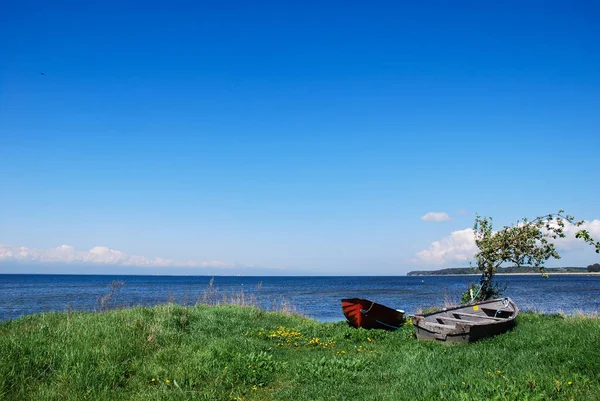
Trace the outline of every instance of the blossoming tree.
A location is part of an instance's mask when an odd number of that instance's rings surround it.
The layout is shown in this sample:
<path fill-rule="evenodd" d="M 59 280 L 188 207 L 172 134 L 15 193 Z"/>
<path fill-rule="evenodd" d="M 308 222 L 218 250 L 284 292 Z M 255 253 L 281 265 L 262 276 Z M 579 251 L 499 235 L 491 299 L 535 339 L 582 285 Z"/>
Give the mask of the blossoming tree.
<path fill-rule="evenodd" d="M 544 275 L 544 263 L 551 258 L 559 259 L 560 255 L 555 247 L 554 240 L 566 237 L 565 226 L 566 221 L 580 228 L 584 220 L 576 221 L 573 216 L 565 214 L 563 209 L 556 213 L 552 213 L 529 220 L 525 218 L 510 226 L 504 226 L 500 231 L 492 231 L 492 217 L 482 217 L 477 215 L 474 223 L 475 241 L 479 251 L 475 256 L 475 261 L 482 274 L 478 285 L 473 286 L 461 297 L 461 302 L 466 303 L 485 300 L 499 296 L 502 291 L 493 279 L 499 267 L 505 263 L 512 263 L 518 266 L 532 266 L 540 268 L 540 272 Z M 600 242 L 595 241 L 587 230 L 581 229 L 574 236 L 595 247 L 596 253 L 600 253 Z"/>

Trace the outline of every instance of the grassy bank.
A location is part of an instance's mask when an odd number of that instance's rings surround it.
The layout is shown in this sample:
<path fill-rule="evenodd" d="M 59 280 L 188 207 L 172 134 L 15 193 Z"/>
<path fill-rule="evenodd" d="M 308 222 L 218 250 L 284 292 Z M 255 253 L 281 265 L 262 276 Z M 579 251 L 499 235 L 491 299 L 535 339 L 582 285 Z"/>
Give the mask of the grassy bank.
<path fill-rule="evenodd" d="M 519 316 L 517 326 L 512 332 L 479 343 L 451 346 L 419 342 L 411 337 L 411 328 L 393 332 L 355 330 L 342 323 L 321 323 L 300 317 L 235 306 L 198 306 L 187 308 L 171 304 L 152 308 L 138 308 L 98 313 L 56 313 L 37 315 L 0 323 L 0 399 L 15 400 L 127 399 L 132 400 L 194 399 L 211 400 L 431 400 L 439 399 L 460 400 L 596 400 L 600 391 L 600 318 L 551 316 L 526 313 Z"/>

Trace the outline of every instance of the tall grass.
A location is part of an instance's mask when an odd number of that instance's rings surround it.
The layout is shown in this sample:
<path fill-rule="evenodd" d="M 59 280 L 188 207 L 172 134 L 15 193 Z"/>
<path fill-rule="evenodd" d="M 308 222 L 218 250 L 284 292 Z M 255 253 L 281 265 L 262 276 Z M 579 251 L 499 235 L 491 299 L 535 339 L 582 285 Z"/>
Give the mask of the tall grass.
<path fill-rule="evenodd" d="M 263 300 L 260 300 L 254 293 L 247 295 L 243 289 L 231 292 L 220 292 L 218 288 L 214 286 L 214 278 L 211 278 L 207 287 L 203 290 L 202 297 L 197 298 L 196 305 L 200 304 L 212 306 L 225 305 L 233 305 L 258 308 L 266 311 L 279 312 L 289 314 L 298 314 L 297 309 L 283 297 Z M 257 283 L 257 289 L 256 293 L 260 293 L 262 289 L 262 282 Z"/>
<path fill-rule="evenodd" d="M 74 312 L 40 314 L 0 323 L 0 399 L 7 400 L 364 400 L 596 400 L 600 391 L 600 321 L 597 317 L 548 315 L 525 313 L 519 316 L 516 328 L 509 333 L 476 343 L 450 346 L 434 343 L 421 343 L 414 339 L 410 325 L 395 332 L 354 329 L 342 322 L 321 323 L 295 315 L 267 312 L 258 308 L 224 304 L 213 306 L 201 304 L 190 307 L 168 304 L 151 308 L 136 308 L 95 313 Z"/>
<path fill-rule="evenodd" d="M 256 286 L 256 291 L 252 291 L 248 294 L 243 289 L 232 291 L 221 291 L 214 283 L 214 278 L 211 278 L 206 287 L 199 289 L 200 294 L 195 297 L 189 295 L 187 292 L 183 294 L 180 304 L 184 306 L 199 305 L 217 306 L 224 305 L 234 305 L 248 307 L 253 307 L 267 311 L 295 314 L 299 315 L 295 306 L 293 305 L 282 296 L 274 298 L 260 296 L 262 288 L 262 282 L 258 282 Z M 95 311 L 100 312 L 129 308 L 138 306 L 120 302 L 121 293 L 126 285 L 125 281 L 112 281 L 107 287 L 107 292 L 97 298 Z M 176 296 L 171 291 L 165 301 L 168 304 L 177 304 Z M 68 302 L 66 309 L 68 311 L 73 311 L 72 303 Z"/>

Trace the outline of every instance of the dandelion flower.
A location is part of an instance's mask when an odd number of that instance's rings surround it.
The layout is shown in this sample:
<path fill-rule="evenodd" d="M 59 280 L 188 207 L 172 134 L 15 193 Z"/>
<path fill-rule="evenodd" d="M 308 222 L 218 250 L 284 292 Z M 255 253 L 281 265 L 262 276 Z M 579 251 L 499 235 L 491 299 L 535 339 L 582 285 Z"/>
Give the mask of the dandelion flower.
<path fill-rule="evenodd" d="M 165 380 L 166 384 L 170 384 L 172 382 L 168 379 Z"/>
<path fill-rule="evenodd" d="M 570 381 L 569 380 L 568 385 L 572 385 L 572 382 Z"/>

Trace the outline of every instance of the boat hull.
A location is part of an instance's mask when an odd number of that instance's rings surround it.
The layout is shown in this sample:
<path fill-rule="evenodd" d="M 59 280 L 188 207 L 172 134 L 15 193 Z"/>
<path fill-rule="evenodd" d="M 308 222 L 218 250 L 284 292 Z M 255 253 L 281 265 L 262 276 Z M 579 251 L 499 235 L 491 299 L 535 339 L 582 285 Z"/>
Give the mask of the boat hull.
<path fill-rule="evenodd" d="M 481 302 L 476 304 L 457 307 L 427 314 L 416 315 L 411 317 L 415 330 L 418 340 L 452 343 L 472 342 L 506 332 L 515 325 L 515 319 L 518 314 L 519 309 L 510 298 L 499 299 Z"/>
<path fill-rule="evenodd" d="M 404 324 L 404 311 L 397 310 L 374 302 L 369 300 L 357 298 L 342 299 L 342 310 L 349 324 L 354 327 L 358 328 L 373 329 L 396 330 Z"/>

